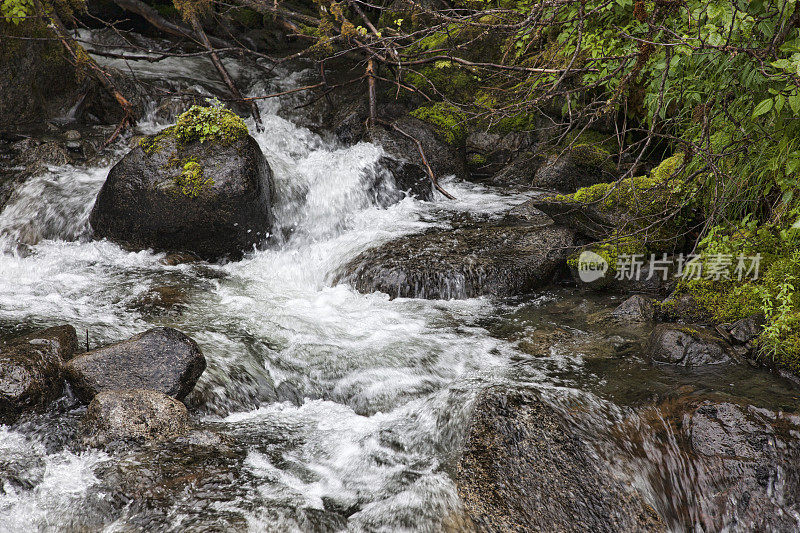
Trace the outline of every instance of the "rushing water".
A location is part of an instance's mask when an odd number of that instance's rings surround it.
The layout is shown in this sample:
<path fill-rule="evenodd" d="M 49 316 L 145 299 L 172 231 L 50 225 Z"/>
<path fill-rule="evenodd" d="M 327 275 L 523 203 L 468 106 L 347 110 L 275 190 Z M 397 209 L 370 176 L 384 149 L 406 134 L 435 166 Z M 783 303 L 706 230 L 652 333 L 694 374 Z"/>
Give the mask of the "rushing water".
<path fill-rule="evenodd" d="M 339 268 L 366 248 L 427 228 L 445 227 L 460 213 L 497 217 L 524 198 L 449 179 L 445 184 L 457 201 L 422 202 L 407 198 L 386 208 L 375 203 L 374 165 L 383 152 L 368 142 L 345 148 L 297 125 L 278 111 L 297 102 L 296 98 L 260 102 L 265 131 L 253 134 L 273 169 L 276 192 L 277 244 L 232 263 L 163 265 L 164 254 L 126 251 L 113 244 L 88 240 L 88 213 L 110 167 L 55 167 L 24 182 L 0 214 L 0 330 L 5 335 L 69 322 L 95 346 L 118 341 L 157 325 L 174 326 L 196 339 L 209 364 L 188 403 L 201 433 L 196 439 L 155 450 L 111 454 L 72 447 L 83 408 L 65 399 L 51 413 L 29 416 L 13 426 L 0 426 L 0 531 L 75 529 L 122 531 L 143 529 L 198 530 L 442 530 L 461 510 L 450 472 L 467 424 L 472 398 L 486 384 L 519 383 L 547 389 L 555 404 L 575 402 L 576 395 L 597 414 L 592 426 L 599 432 L 627 417 L 637 402 L 698 378 L 652 369 L 635 351 L 643 333 L 631 327 L 610 328 L 601 317 L 615 304 L 562 290 L 544 292 L 522 301 L 494 301 L 482 298 L 460 301 L 391 300 L 383 294 L 359 294 L 347 285 L 331 285 Z M 702 377 L 706 389 L 729 392 L 733 377 L 752 402 L 781 408 L 794 402 L 793 394 L 765 373 L 748 371 L 745 376 L 720 373 Z M 139 76 L 163 77 L 167 71 L 198 86 L 212 74 L 199 60 L 187 59 L 167 66 L 137 65 Z M 675 517 L 675 529 L 693 517 L 687 497 L 663 502 L 647 475 L 635 481 L 660 512 Z M 259 79 L 250 89 L 252 93 L 298 85 L 303 74 L 275 71 L 269 84 Z M 151 120 L 140 127 L 147 133 L 164 126 Z M 537 337 L 545 350 L 530 349 Z M 665 456 L 653 456 L 656 470 Z M 694 481 L 688 493 L 704 489 Z"/>

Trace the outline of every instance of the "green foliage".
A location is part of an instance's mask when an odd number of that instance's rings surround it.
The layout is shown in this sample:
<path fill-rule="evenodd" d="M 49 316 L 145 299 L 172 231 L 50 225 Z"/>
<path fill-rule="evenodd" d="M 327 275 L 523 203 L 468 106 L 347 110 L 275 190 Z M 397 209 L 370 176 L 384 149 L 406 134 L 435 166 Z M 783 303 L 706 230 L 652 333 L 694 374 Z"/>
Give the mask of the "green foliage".
<path fill-rule="evenodd" d="M 241 117 L 229 110 L 224 108 L 218 100 L 212 100 L 209 108 L 195 105 L 179 116 L 173 132 L 181 143 L 187 143 L 197 141 L 202 143 L 211 140 L 229 142 L 239 139 L 248 135 L 248 129 Z"/>
<path fill-rule="evenodd" d="M 16 25 L 23 21 L 34 14 L 34 7 L 31 0 L 2 0 L 0 3 L 0 17 L 4 18 L 6 21 Z"/>

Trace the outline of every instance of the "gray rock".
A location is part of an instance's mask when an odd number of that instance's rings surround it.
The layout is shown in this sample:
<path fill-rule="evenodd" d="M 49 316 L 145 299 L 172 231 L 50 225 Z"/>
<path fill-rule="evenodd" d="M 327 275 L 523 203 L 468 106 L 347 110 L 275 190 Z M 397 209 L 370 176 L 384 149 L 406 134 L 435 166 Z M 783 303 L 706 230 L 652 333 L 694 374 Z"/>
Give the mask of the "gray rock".
<path fill-rule="evenodd" d="M 162 393 L 150 390 L 134 389 L 132 390 L 110 390 L 101 392 L 95 396 L 88 408 L 84 422 L 84 434 L 83 439 L 86 444 L 99 447 L 116 441 L 129 442 L 127 441 L 142 442 L 164 440 L 182 436 L 188 432 L 188 412 L 183 403 Z"/>
<path fill-rule="evenodd" d="M 385 206 L 397 202 L 406 195 L 425 201 L 433 200 L 433 189 L 432 184 L 425 170 L 419 165 L 384 156 L 379 159 L 372 171 L 374 175 L 372 186 L 376 196 L 377 203 Z M 384 186 L 390 183 L 395 186 L 390 188 Z"/>
<path fill-rule="evenodd" d="M 482 295 L 507 296 L 521 294 L 548 283 L 564 264 L 566 254 L 573 241 L 572 231 L 556 226 L 539 227 L 521 223 L 490 222 L 457 228 L 447 231 L 437 231 L 404 237 L 363 253 L 348 264 L 338 281 L 348 282 L 361 292 L 381 291 L 393 297 L 406 297 L 436 299 L 469 298 Z"/>
<path fill-rule="evenodd" d="M 68 141 L 77 141 L 81 139 L 81 135 L 79 131 L 75 130 L 69 130 L 64 133 L 64 138 Z"/>
<path fill-rule="evenodd" d="M 271 228 L 272 221 L 271 200 L 271 171 L 256 141 L 249 136 L 227 142 L 214 140 L 203 143 L 196 141 L 179 147 L 173 135 L 162 135 L 158 144 L 146 150 L 138 145 L 112 168 L 97 198 L 89 219 L 96 238 L 106 238 L 134 250 L 151 248 L 160 251 L 189 251 L 205 259 L 214 260 L 225 257 L 236 258 L 264 241 Z M 202 167 L 203 178 L 214 181 L 202 183 L 196 195 L 182 193 L 177 180 L 183 170 L 183 165 L 176 162 L 194 160 Z"/>
<path fill-rule="evenodd" d="M 546 226 L 551 225 L 555 222 L 541 210 L 533 206 L 531 202 L 525 202 L 514 207 L 507 213 L 507 217 L 515 219 L 539 226 Z"/>
<path fill-rule="evenodd" d="M 83 401 L 88 403 L 100 392 L 108 390 L 131 389 L 151 389 L 182 400 L 190 393 L 206 366 L 205 358 L 196 343 L 189 337 L 177 330 L 170 328 L 154 328 L 122 342 L 87 352 L 72 359 L 65 366 L 67 378 L 77 396 Z"/>
<path fill-rule="evenodd" d="M 434 126 L 424 121 L 406 115 L 396 120 L 394 124 L 406 133 L 418 139 L 422 145 L 427 160 L 438 179 L 448 175 L 454 175 L 458 178 L 463 179 L 467 176 L 463 151 L 441 140 L 436 136 Z M 422 166 L 418 148 L 415 142 L 395 130 L 380 126 L 376 126 L 367 132 L 367 140 L 371 141 L 382 146 L 387 153 L 395 159 Z"/>
<path fill-rule="evenodd" d="M 676 324 L 659 324 L 652 332 L 647 342 L 646 351 L 649 357 L 655 362 L 689 367 L 696 366 L 725 364 L 734 361 L 737 357 L 735 350 L 713 330 L 700 327 L 689 327 Z"/>
<path fill-rule="evenodd" d="M 655 316 L 655 304 L 654 299 L 638 294 L 627 299 L 612 312 L 612 316 L 618 319 L 623 320 L 640 321 L 644 322 L 653 320 Z"/>
<path fill-rule="evenodd" d="M 685 414 L 681 426 L 688 441 L 692 455 L 701 461 L 704 486 L 716 488 L 702 493 L 694 503 L 700 510 L 705 523 L 701 524 L 704 531 L 797 531 L 799 522 L 800 507 L 800 419 L 795 415 L 731 403 L 719 403 L 704 401 L 693 410 Z"/>
<path fill-rule="evenodd" d="M 586 144 L 575 146 L 559 154 L 551 154 L 535 171 L 532 175 L 531 186 L 569 193 L 576 191 L 580 188 L 600 183 L 613 181 L 616 177 L 616 168 L 609 153 L 602 149 Z"/>
<path fill-rule="evenodd" d="M 758 314 L 747 318 L 741 319 L 730 325 L 729 332 L 731 337 L 740 343 L 745 344 L 751 342 L 759 336 L 763 330 L 766 324 L 765 316 Z"/>
<path fill-rule="evenodd" d="M 476 401 L 467 439 L 457 469 L 455 479 L 458 493 L 477 531 L 497 532 L 528 531 L 591 531 L 595 532 L 644 531 L 666 531 L 662 520 L 634 489 L 618 481 L 563 416 L 531 392 L 491 388 L 483 391 Z"/>
<path fill-rule="evenodd" d="M 63 389 L 62 363 L 71 357 L 76 352 L 78 345 L 75 329 L 67 324 L 50 328 L 20 337 L 15 338 L 0 346 L 0 422 L 7 423 L 16 419 L 22 412 L 41 409 L 60 395 Z"/>

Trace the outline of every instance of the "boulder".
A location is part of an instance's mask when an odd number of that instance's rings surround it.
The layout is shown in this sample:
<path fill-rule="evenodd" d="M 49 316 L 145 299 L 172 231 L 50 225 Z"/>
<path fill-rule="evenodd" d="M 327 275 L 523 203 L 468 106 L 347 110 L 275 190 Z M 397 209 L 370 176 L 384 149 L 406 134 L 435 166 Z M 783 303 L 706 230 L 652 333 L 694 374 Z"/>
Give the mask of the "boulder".
<path fill-rule="evenodd" d="M 686 225 L 693 215 L 692 208 L 692 199 L 686 186 L 676 175 L 683 161 L 682 153 L 665 160 L 648 176 L 640 176 L 584 187 L 571 194 L 558 194 L 540 193 L 534 199 L 533 205 L 546 213 L 558 223 L 574 229 L 578 234 L 595 242 L 610 239 L 632 238 L 651 253 L 671 252 L 681 247 L 685 239 Z"/>
<path fill-rule="evenodd" d="M 493 388 L 482 391 L 476 401 L 466 441 L 455 475 L 457 490 L 466 511 L 478 531 L 497 532 L 526 531 L 666 531 L 665 524 L 636 490 L 616 479 L 606 464 L 600 460 L 571 424 L 553 408 L 529 391 Z"/>
<path fill-rule="evenodd" d="M 551 154 L 531 174 L 530 186 L 568 193 L 575 192 L 580 188 L 614 180 L 616 176 L 616 169 L 611 156 L 608 152 L 598 147 L 587 144 L 580 144 L 567 149 L 561 153 Z"/>
<path fill-rule="evenodd" d="M 721 403 L 706 400 L 685 414 L 680 425 L 688 442 L 690 456 L 698 459 L 703 466 L 695 465 L 706 489 L 693 504 L 697 506 L 705 523 L 701 524 L 704 531 L 796 531 L 800 525 L 800 449 L 800 419 L 795 415 L 727 402 Z"/>
<path fill-rule="evenodd" d="M 698 327 L 691 327 L 667 323 L 656 326 L 649 337 L 646 347 L 646 354 L 655 362 L 687 367 L 725 364 L 736 360 L 738 355 L 731 345 L 714 331 L 706 328 Z"/>
<path fill-rule="evenodd" d="M 142 442 L 164 440 L 184 435 L 188 432 L 188 411 L 183 403 L 163 393 L 151 390 L 134 389 L 132 390 L 109 390 L 98 393 L 89 405 L 84 422 L 84 442 L 91 446 L 100 447 L 116 441 L 129 442 L 127 441 Z"/>
<path fill-rule="evenodd" d="M 548 283 L 564 264 L 566 254 L 573 241 L 572 232 L 562 227 L 500 221 L 469 225 L 446 231 L 438 230 L 424 234 L 407 236 L 362 253 L 347 265 L 338 280 L 350 283 L 360 292 L 382 291 L 393 297 L 407 297 L 433 299 L 469 298 L 482 295 L 507 296 L 521 294 Z"/>
<path fill-rule="evenodd" d="M 387 206 L 397 202 L 407 195 L 425 201 L 433 200 L 433 189 L 432 184 L 425 170 L 419 165 L 396 159 L 384 155 L 376 163 L 373 168 L 368 171 L 373 173 L 372 180 L 373 186 L 376 196 L 375 200 L 380 205 Z"/>
<path fill-rule="evenodd" d="M 409 116 L 404 116 L 396 120 L 393 124 L 407 134 L 419 140 L 422 146 L 428 163 L 439 180 L 446 175 L 454 175 L 460 179 L 465 179 L 466 173 L 464 154 L 462 150 L 440 139 L 436 134 L 435 126 L 425 121 Z M 377 126 L 370 129 L 365 135 L 368 140 L 383 147 L 387 154 L 395 159 L 419 166 L 424 172 L 417 144 L 411 139 L 391 128 Z"/>
<path fill-rule="evenodd" d="M 637 294 L 627 299 L 612 312 L 612 316 L 620 320 L 645 322 L 654 320 L 655 314 L 655 303 L 653 299 L 643 295 Z"/>
<path fill-rule="evenodd" d="M 271 170 L 256 141 L 249 136 L 241 119 L 220 118 L 235 123 L 224 134 L 202 141 L 192 137 L 187 141 L 182 131 L 195 132 L 183 128 L 182 120 L 197 107 L 182 115 L 177 126 L 168 128 L 157 135 L 145 138 L 111 169 L 91 211 L 90 222 L 95 238 L 105 238 L 131 249 L 153 249 L 159 251 L 181 251 L 194 253 L 204 259 L 236 258 L 264 242 L 271 228 Z"/>
<path fill-rule="evenodd" d="M 109 390 L 130 389 L 148 389 L 160 392 L 179 399 L 185 398 L 191 391 L 206 367 L 206 361 L 200 349 L 192 339 L 178 330 L 163 327 L 151 329 L 122 342 L 90 351 L 73 358 L 65 366 L 66 376 L 76 395 L 83 401 L 88 403 L 100 392 Z"/>
<path fill-rule="evenodd" d="M 765 315 L 757 314 L 752 316 L 739 320 L 730 325 L 728 329 L 730 336 L 739 343 L 744 344 L 750 343 L 760 335 L 766 325 Z"/>
<path fill-rule="evenodd" d="M 63 389 L 62 363 L 71 357 L 77 351 L 78 343 L 75 330 L 70 324 L 48 328 L 28 335 L 15 338 L 0 346 L 0 423 L 8 423 L 14 420 L 23 412 L 42 408 L 59 396 Z"/>

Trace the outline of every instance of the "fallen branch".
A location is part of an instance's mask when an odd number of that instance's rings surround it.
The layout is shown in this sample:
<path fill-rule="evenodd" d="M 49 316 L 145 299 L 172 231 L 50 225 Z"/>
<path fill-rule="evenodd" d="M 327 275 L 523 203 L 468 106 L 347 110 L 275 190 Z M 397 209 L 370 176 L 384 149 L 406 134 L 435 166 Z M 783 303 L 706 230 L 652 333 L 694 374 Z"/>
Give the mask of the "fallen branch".
<path fill-rule="evenodd" d="M 48 27 L 55 33 L 77 68 L 82 65 L 88 68 L 100 83 L 116 100 L 124 112 L 123 118 L 112 136 L 104 143 L 103 147 L 107 146 L 123 131 L 125 127 L 136 123 L 134 108 L 117 86 L 112 77 L 98 65 L 96 61 L 90 57 L 83 47 L 72 38 L 57 13 L 53 9 L 45 10 L 40 0 L 33 0 L 37 14 L 43 18 L 49 19 Z"/>
<path fill-rule="evenodd" d="M 212 62 L 234 98 L 239 101 L 244 102 L 246 101 L 236 86 L 212 45 L 201 24 L 196 16 L 192 16 L 190 20 L 193 28 L 200 39 L 203 45 L 208 51 Z M 258 131 L 262 131 L 263 127 L 259 111 L 256 102 L 249 101 L 252 116 L 253 116 Z"/>
<path fill-rule="evenodd" d="M 181 24 L 176 24 L 165 19 L 152 7 L 139 0 L 113 0 L 116 5 L 125 10 L 141 16 L 156 28 L 168 34 L 186 38 L 194 41 L 198 41 L 191 29 Z M 215 47 L 230 47 L 226 41 L 214 37 L 208 38 Z"/>

